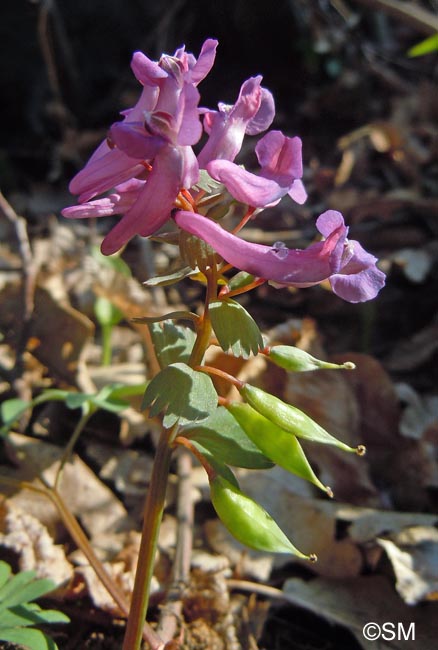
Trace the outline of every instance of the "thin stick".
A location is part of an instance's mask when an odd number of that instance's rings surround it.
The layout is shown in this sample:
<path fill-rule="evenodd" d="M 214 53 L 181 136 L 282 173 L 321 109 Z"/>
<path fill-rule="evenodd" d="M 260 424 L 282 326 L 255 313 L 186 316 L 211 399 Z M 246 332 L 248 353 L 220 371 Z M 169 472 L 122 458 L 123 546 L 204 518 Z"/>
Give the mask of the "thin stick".
<path fill-rule="evenodd" d="M 438 32 L 438 17 L 433 13 L 411 2 L 396 0 L 355 0 L 356 2 L 374 9 L 377 9 L 394 16 L 399 19 L 417 29 L 422 33 L 427 34 L 432 34 Z"/>
<path fill-rule="evenodd" d="M 18 242 L 19 252 L 22 264 L 23 286 L 23 312 L 22 317 L 17 319 L 21 326 L 17 343 L 16 360 L 15 367 L 12 375 L 14 379 L 18 379 L 22 376 L 24 368 L 24 361 L 23 356 L 30 333 L 31 321 L 33 315 L 37 273 L 27 232 L 27 225 L 25 219 L 17 214 L 0 190 L 0 211 L 14 228 L 16 236 Z M 17 381 L 15 387 L 20 397 L 25 400 L 29 400 L 31 397 L 30 391 L 22 381 Z"/>
<path fill-rule="evenodd" d="M 97 576 L 125 617 L 128 617 L 129 605 L 123 593 L 114 582 L 108 573 L 100 560 L 96 555 L 85 533 L 77 520 L 71 512 L 58 491 L 53 488 L 41 477 L 38 477 L 44 487 L 39 487 L 27 481 L 20 481 L 7 477 L 0 476 L 0 483 L 11 486 L 29 490 L 40 494 L 48 498 L 53 504 L 57 510 L 60 517 L 73 540 L 77 546 L 84 554 Z M 143 639 L 149 643 L 151 650 L 162 650 L 163 644 L 161 640 L 155 632 L 145 623 L 142 633 Z"/>

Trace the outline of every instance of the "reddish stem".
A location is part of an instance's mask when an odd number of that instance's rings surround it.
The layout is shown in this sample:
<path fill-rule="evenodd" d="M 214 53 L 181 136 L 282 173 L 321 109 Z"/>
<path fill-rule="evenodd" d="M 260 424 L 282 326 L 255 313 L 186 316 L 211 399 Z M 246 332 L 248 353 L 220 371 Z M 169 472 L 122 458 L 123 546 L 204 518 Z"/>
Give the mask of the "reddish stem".
<path fill-rule="evenodd" d="M 237 389 L 241 389 L 244 385 L 244 383 L 235 377 L 224 371 L 217 368 L 212 367 L 203 365 L 205 366 L 195 366 L 194 370 L 206 373 L 210 375 L 214 375 L 218 376 L 234 385 Z"/>
<path fill-rule="evenodd" d="M 246 213 L 242 219 L 239 223 L 231 232 L 234 234 L 238 233 L 246 224 L 252 216 L 256 209 L 255 207 L 249 207 Z"/>

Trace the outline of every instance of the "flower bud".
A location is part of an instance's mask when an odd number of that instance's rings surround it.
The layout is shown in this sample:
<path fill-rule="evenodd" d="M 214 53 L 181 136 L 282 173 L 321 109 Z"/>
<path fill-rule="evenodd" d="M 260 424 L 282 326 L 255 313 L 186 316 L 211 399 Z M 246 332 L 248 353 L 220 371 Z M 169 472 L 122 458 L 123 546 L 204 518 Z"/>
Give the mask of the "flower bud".
<path fill-rule="evenodd" d="M 346 362 L 341 365 L 320 360 L 314 357 L 303 350 L 296 347 L 283 345 L 275 345 L 270 348 L 267 354 L 268 358 L 278 366 L 284 368 L 285 370 L 298 372 L 318 370 L 319 369 L 354 369 L 355 365 L 351 362 Z"/>
<path fill-rule="evenodd" d="M 340 441 L 330 434 L 303 412 L 297 408 L 287 404 L 278 398 L 256 387 L 247 384 L 243 384 L 239 391 L 247 402 L 257 411 L 286 431 L 290 432 L 298 437 L 311 441 L 335 446 L 345 451 L 355 452 L 362 456 L 364 452 L 363 445 L 355 449 Z"/>
<path fill-rule="evenodd" d="M 236 539 L 245 545 L 256 550 L 278 553 L 289 553 L 304 559 L 316 560 L 315 556 L 306 556 L 293 545 L 269 514 L 257 503 L 242 492 L 234 485 L 220 475 L 216 475 L 210 480 L 211 499 L 214 507 L 219 517 L 225 526 Z"/>

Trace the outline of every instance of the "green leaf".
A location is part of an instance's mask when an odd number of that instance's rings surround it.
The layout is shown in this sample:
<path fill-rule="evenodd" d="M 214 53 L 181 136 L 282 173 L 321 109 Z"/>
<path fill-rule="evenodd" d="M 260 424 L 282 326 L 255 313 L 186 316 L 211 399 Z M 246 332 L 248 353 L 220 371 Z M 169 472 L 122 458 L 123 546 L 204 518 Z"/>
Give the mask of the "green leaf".
<path fill-rule="evenodd" d="M 117 413 L 125 409 L 129 406 L 128 402 L 120 399 L 116 396 L 112 396 L 113 390 L 118 389 L 118 385 L 114 385 L 110 384 L 101 389 L 97 394 L 77 393 L 68 393 L 65 399 L 65 403 L 68 408 L 73 410 L 78 408 L 82 408 L 88 405 L 88 407 L 93 406 L 97 409 L 101 409 L 116 413 Z"/>
<path fill-rule="evenodd" d="M 112 269 L 116 271 L 129 279 L 132 275 L 130 268 L 126 263 L 118 254 L 109 256 L 106 256 L 102 254 L 98 246 L 94 246 L 92 249 L 92 255 L 95 260 L 98 261 L 101 266 Z"/>
<path fill-rule="evenodd" d="M 0 611 L 4 608 L 10 608 L 34 600 L 51 591 L 56 587 L 53 581 L 48 579 L 35 579 L 35 572 L 31 571 L 21 572 L 11 578 L 7 584 L 0 593 Z"/>
<path fill-rule="evenodd" d="M 436 52 L 438 51 L 438 34 L 434 34 L 419 43 L 410 48 L 407 52 L 408 57 L 416 57 L 425 55 Z"/>
<path fill-rule="evenodd" d="M 9 599 L 11 595 L 22 589 L 22 587 L 26 585 L 35 579 L 35 571 L 23 571 L 15 575 L 11 576 L 10 578 L 3 586 L 0 590 L 0 610 L 4 607 L 9 606 Z M 19 603 L 27 601 L 24 599 L 18 601 Z"/>
<path fill-rule="evenodd" d="M 66 397 L 65 404 L 68 408 L 74 410 L 83 407 L 86 402 L 90 402 L 91 395 L 84 393 L 69 393 Z"/>
<path fill-rule="evenodd" d="M 40 631 L 32 628 L 28 629 L 20 628 L 0 628 L 0 640 L 15 644 L 23 647 L 29 650 L 57 650 L 57 646 L 53 640 Z"/>
<path fill-rule="evenodd" d="M 124 317 L 123 313 L 116 307 L 113 304 L 108 298 L 102 296 L 98 296 L 95 301 L 94 306 L 94 312 L 99 323 L 102 327 L 106 326 L 110 326 L 112 327 L 118 324 Z"/>
<path fill-rule="evenodd" d="M 180 435 L 190 439 L 194 443 L 198 443 L 208 450 L 214 458 L 223 463 L 237 467 L 256 469 L 266 469 L 274 466 L 250 439 L 238 422 L 222 405 L 198 425 L 188 425 L 180 430 Z"/>
<path fill-rule="evenodd" d="M 163 425 L 167 428 L 178 422 L 182 425 L 199 420 L 205 419 L 217 406 L 217 394 L 210 377 L 204 373 L 195 371 L 183 363 L 177 363 L 168 366 L 152 379 L 145 392 L 142 408 L 150 407 L 149 415 L 153 417 L 164 411 Z"/>
<path fill-rule="evenodd" d="M 6 562 L 2 561 L 0 561 L 0 591 L 7 582 L 8 581 L 11 574 L 11 568 Z"/>
<path fill-rule="evenodd" d="M 216 457 L 212 455 L 210 451 L 196 440 L 191 440 L 193 445 L 202 455 L 217 474 L 221 476 L 228 481 L 233 485 L 238 488 L 239 488 L 238 482 L 234 474 L 231 469 L 227 465 L 223 463 Z"/>
<path fill-rule="evenodd" d="M 69 618 L 64 614 L 55 610 L 43 610 L 38 604 L 31 601 L 44 595 L 53 590 L 55 586 L 50 579 L 35 579 L 35 571 L 24 571 L 12 576 L 9 565 L 4 562 L 0 562 L 0 640 L 17 644 L 30 650 L 56 650 L 58 646 L 47 636 L 38 630 L 28 627 L 32 625 L 69 622 Z"/>
<path fill-rule="evenodd" d="M 156 352 L 160 367 L 165 368 L 173 363 L 182 362 L 188 362 L 196 337 L 195 333 L 190 328 L 176 324 L 171 321 L 165 321 L 161 323 L 153 323 L 149 325 L 151 335 Z"/>
<path fill-rule="evenodd" d="M 27 401 L 17 398 L 13 398 L 3 401 L 0 407 L 0 412 L 2 419 L 4 423 L 14 422 L 16 420 L 31 406 L 31 402 Z"/>
<path fill-rule="evenodd" d="M 263 345 L 262 336 L 258 327 L 254 320 L 250 315 L 240 304 L 233 300 L 229 299 L 211 302 L 209 306 L 210 317 L 214 331 L 221 347 L 226 352 L 231 351 L 234 356 L 238 357 L 249 358 L 251 351 L 255 356 Z"/>
<path fill-rule="evenodd" d="M 249 547 L 258 550 L 276 553 L 289 553 L 304 559 L 311 559 L 305 555 L 293 545 L 274 520 L 258 503 L 240 491 L 240 489 L 218 474 L 210 482 L 210 487 L 212 503 L 219 517 L 231 534 L 239 541 Z"/>
<path fill-rule="evenodd" d="M 284 402 L 278 398 L 258 388 L 245 383 L 239 390 L 246 401 L 257 411 L 284 430 L 298 437 L 314 442 L 331 445 L 335 446 L 345 451 L 363 454 L 364 448 L 353 448 L 340 441 L 326 431 L 306 414 L 297 408 L 290 405 Z"/>
<path fill-rule="evenodd" d="M 12 607 L 10 609 L 1 612 L 0 633 L 3 627 L 26 627 L 34 625 L 60 623 L 65 623 L 69 622 L 69 618 L 64 613 L 54 610 L 43 610 L 34 603 L 27 605 L 20 605 Z"/>
<path fill-rule="evenodd" d="M 143 284 L 147 286 L 168 286 L 176 283 L 183 279 L 192 275 L 196 275 L 197 271 L 192 269 L 190 266 L 185 266 L 169 274 L 165 274 L 146 280 Z"/>
<path fill-rule="evenodd" d="M 95 407 L 115 413 L 118 413 L 126 409 L 130 404 L 124 400 L 119 399 L 115 394 L 118 385 L 109 385 L 105 386 L 95 395 L 89 396 L 89 400 Z"/>
<path fill-rule="evenodd" d="M 312 483 L 322 490 L 331 494 L 314 473 L 296 437 L 292 434 L 279 427 L 245 403 L 234 402 L 227 405 L 228 409 L 248 436 L 267 458 L 288 471 Z"/>

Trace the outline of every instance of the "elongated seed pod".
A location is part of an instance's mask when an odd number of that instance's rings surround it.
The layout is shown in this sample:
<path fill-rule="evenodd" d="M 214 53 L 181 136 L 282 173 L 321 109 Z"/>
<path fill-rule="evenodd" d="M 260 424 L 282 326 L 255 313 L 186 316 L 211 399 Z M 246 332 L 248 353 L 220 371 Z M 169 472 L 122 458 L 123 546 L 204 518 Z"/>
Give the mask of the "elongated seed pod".
<path fill-rule="evenodd" d="M 257 503 L 220 475 L 216 475 L 210 480 L 211 499 L 214 507 L 219 517 L 229 531 L 237 540 L 253 549 L 276 553 L 288 553 L 304 559 L 315 560 L 315 556 L 306 556 L 293 545 L 270 515 Z"/>
<path fill-rule="evenodd" d="M 258 388 L 247 384 L 245 384 L 238 389 L 246 401 L 257 411 L 286 431 L 290 432 L 300 438 L 319 443 L 332 445 L 349 452 L 355 452 L 361 455 L 365 452 L 362 445 L 357 448 L 353 448 L 335 438 L 303 412 L 297 408 L 287 404 L 278 398 Z"/>
<path fill-rule="evenodd" d="M 237 421 L 250 439 L 262 451 L 265 456 L 281 467 L 312 483 L 332 496 L 331 490 L 322 484 L 311 467 L 295 435 L 286 431 L 247 404 L 240 402 L 232 402 L 226 407 Z"/>
<path fill-rule="evenodd" d="M 275 345 L 270 348 L 266 356 L 278 366 L 290 371 L 299 372 L 308 371 L 312 371 L 320 369 L 345 369 L 350 370 L 356 368 L 352 362 L 346 362 L 340 365 L 317 359 L 303 350 L 296 347 L 284 345 Z"/>

